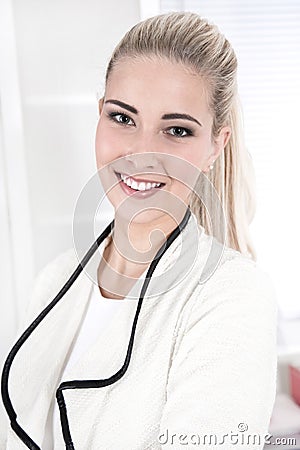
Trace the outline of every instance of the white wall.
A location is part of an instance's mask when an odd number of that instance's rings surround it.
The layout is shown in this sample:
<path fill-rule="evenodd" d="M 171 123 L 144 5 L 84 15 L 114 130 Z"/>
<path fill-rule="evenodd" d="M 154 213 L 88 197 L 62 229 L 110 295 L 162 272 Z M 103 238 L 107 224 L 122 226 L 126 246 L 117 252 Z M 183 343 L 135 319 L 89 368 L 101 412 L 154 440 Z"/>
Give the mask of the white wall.
<path fill-rule="evenodd" d="M 0 92 L 1 107 L 0 124 L 0 221 L 1 243 L 0 326 L 1 332 L 0 355 L 1 361 L 11 344 L 28 298 L 30 289 L 37 273 L 48 261 L 72 246 L 72 218 L 76 200 L 85 183 L 96 170 L 94 151 L 94 136 L 98 116 L 97 105 L 97 92 L 102 93 L 105 68 L 112 50 L 122 36 L 140 17 L 139 0 L 120 1 L 78 0 L 2 0 L 0 11 L 2 19 L 0 30 L 0 55 L 1 65 Z M 15 92 L 15 110 L 2 100 L 9 98 Z M 16 135 L 20 140 L 13 139 Z"/>

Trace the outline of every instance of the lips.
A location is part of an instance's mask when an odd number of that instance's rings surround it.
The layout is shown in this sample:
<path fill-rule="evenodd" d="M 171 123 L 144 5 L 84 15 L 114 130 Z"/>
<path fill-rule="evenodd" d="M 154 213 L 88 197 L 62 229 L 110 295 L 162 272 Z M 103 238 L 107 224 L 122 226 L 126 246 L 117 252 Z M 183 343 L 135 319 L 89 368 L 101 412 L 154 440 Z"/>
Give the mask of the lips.
<path fill-rule="evenodd" d="M 151 180 L 143 178 L 136 178 L 130 175 L 128 175 L 124 173 L 115 172 L 117 178 L 136 190 L 146 190 L 152 188 L 158 188 L 166 185 L 162 182 L 158 180 Z M 131 186 L 134 185 L 136 186 Z M 145 186 L 140 186 L 143 185 Z"/>
<path fill-rule="evenodd" d="M 144 184 L 151 183 L 160 184 L 157 186 L 149 188 L 151 189 L 138 190 L 140 189 L 135 189 L 129 186 L 122 180 L 121 175 L 120 173 L 116 172 L 115 173 L 115 174 L 119 182 L 120 186 L 124 192 L 125 193 L 130 196 L 134 195 L 135 198 L 146 198 L 153 195 L 165 186 L 165 183 L 161 183 L 156 181 L 152 181 L 143 179 L 137 179 L 130 176 L 128 177 L 132 180 L 137 183 L 142 183 Z M 127 177 L 127 175 L 122 173 L 122 177 Z"/>

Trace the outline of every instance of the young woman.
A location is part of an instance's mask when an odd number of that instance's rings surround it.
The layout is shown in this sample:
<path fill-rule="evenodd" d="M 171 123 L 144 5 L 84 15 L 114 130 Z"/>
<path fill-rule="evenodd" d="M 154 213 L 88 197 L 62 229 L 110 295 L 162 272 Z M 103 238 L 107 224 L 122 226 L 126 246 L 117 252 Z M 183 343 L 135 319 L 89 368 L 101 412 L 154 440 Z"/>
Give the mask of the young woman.
<path fill-rule="evenodd" d="M 128 31 L 113 53 L 107 69 L 105 92 L 99 103 L 99 120 L 96 136 L 96 158 L 100 179 L 115 210 L 115 221 L 107 227 L 79 265 L 74 248 L 59 256 L 42 270 L 37 279 L 28 311 L 27 326 L 35 319 L 15 346 L 7 359 L 2 378 L 2 395 L 11 423 L 4 424 L 1 434 L 1 448 L 18 449 L 125 449 L 136 450 L 192 448 L 263 449 L 276 392 L 276 304 L 273 287 L 269 277 L 256 263 L 255 253 L 248 234 L 248 226 L 254 214 L 251 186 L 252 178 L 251 159 L 244 146 L 239 113 L 236 75 L 237 61 L 232 47 L 215 26 L 193 13 L 174 12 L 147 19 Z M 95 281 L 82 271 L 99 246 Z"/>

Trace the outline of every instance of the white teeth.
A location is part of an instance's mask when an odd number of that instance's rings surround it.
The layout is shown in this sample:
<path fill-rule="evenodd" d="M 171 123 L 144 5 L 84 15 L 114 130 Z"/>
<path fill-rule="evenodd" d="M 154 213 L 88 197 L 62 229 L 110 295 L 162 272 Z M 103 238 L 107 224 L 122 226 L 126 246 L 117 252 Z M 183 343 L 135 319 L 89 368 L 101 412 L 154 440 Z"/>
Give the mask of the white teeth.
<path fill-rule="evenodd" d="M 161 183 L 154 183 L 146 182 L 148 183 L 142 182 L 137 182 L 129 177 L 122 174 L 120 174 L 120 176 L 123 182 L 133 189 L 142 191 L 151 189 L 157 187 L 161 185 Z"/>

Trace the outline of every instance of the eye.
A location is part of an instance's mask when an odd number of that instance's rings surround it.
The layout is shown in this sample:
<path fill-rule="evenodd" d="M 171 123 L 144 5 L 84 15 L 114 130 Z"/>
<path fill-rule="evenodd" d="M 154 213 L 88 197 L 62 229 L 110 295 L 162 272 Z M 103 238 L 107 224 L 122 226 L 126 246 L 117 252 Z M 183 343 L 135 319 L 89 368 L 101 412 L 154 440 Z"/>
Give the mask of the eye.
<path fill-rule="evenodd" d="M 109 112 L 108 115 L 109 119 L 122 125 L 131 125 L 130 122 L 134 123 L 131 118 L 127 115 L 121 112 Z"/>
<path fill-rule="evenodd" d="M 173 130 L 174 131 L 168 134 L 170 134 L 175 137 L 180 138 L 188 136 L 192 136 L 193 134 L 192 130 L 191 130 L 187 128 L 176 126 L 175 126 L 168 129 L 169 131 Z"/>

